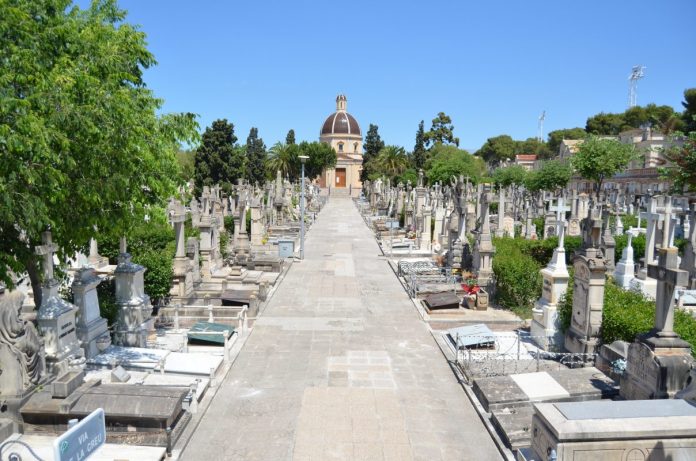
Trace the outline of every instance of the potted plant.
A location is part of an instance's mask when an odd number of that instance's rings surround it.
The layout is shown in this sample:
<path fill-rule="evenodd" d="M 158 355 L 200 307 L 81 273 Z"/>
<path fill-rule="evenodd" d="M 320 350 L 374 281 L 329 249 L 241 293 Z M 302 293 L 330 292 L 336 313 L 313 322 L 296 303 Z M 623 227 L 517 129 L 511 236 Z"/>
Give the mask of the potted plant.
<path fill-rule="evenodd" d="M 477 294 L 481 291 L 481 287 L 479 286 L 475 277 L 471 277 L 461 284 L 465 294 L 464 295 L 463 301 L 467 308 L 472 309 L 476 307 Z"/>

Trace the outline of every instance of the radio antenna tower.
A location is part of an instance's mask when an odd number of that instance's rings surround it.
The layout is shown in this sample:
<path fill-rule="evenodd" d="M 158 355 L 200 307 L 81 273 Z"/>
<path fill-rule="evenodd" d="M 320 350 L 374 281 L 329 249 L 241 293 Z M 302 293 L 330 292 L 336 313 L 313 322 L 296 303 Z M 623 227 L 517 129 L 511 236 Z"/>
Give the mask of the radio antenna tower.
<path fill-rule="evenodd" d="M 629 81 L 629 101 L 628 106 L 629 108 L 637 106 L 637 92 L 638 80 L 644 77 L 644 72 L 645 66 L 639 65 L 633 67 L 628 79 Z"/>
<path fill-rule="evenodd" d="M 538 119 L 538 141 L 542 143 L 544 139 L 543 134 L 544 136 L 543 128 L 546 115 L 545 109 Z"/>

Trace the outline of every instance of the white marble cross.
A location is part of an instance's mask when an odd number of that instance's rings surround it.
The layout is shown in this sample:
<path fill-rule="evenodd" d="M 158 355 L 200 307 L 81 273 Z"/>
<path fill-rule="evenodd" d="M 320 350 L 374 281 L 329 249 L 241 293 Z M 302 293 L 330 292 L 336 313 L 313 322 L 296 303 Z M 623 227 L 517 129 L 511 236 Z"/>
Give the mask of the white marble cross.
<path fill-rule="evenodd" d="M 570 211 L 570 207 L 564 205 L 564 197 L 559 197 L 558 201 L 556 206 L 550 206 L 549 211 L 556 211 L 556 221 L 557 233 L 559 237 L 559 248 L 563 248 L 564 242 L 565 218 L 565 212 Z"/>
<path fill-rule="evenodd" d="M 57 251 L 59 247 L 52 242 L 52 236 L 50 231 L 46 231 L 42 233 L 42 245 L 35 248 L 35 254 L 43 257 L 43 261 L 42 268 L 44 273 L 45 283 L 53 280 L 54 273 L 53 269 L 53 256 Z"/>

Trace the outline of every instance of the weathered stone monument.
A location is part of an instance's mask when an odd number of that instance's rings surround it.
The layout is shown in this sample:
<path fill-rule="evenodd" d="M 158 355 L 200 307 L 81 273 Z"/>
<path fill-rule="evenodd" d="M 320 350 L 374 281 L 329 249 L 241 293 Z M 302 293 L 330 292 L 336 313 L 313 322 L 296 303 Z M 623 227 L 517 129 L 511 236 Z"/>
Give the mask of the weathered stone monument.
<path fill-rule="evenodd" d="M 173 281 L 170 293 L 177 301 L 182 300 L 188 300 L 193 294 L 194 286 L 192 262 L 187 256 L 185 240 L 185 230 L 184 226 L 186 218 L 186 211 L 184 206 L 177 200 L 172 200 L 168 208 L 169 220 L 173 224 L 174 228 L 176 247 L 176 251 L 173 263 Z"/>
<path fill-rule="evenodd" d="M 633 255 L 634 254 L 632 244 L 633 233 L 630 229 L 627 233 L 628 242 L 622 253 L 622 257 L 616 267 L 614 273 L 614 277 L 618 285 L 627 290 L 630 288 L 631 281 L 635 278 L 635 267 Z"/>
<path fill-rule="evenodd" d="M 45 360 L 43 342 L 32 322 L 21 321 L 19 314 L 25 296 L 20 291 L 8 292 L 0 285 L 0 398 L 18 397 L 33 386 L 39 383 L 45 371 Z"/>
<path fill-rule="evenodd" d="M 585 236 L 584 248 L 573 258 L 574 276 L 572 312 L 570 328 L 566 331 L 565 342 L 565 347 L 570 353 L 583 354 L 581 358 L 586 362 L 592 361 L 592 355 L 596 353 L 599 340 L 599 332 L 602 320 L 604 289 L 606 281 L 606 267 L 602 253 L 596 246 L 599 240 L 601 231 L 601 221 L 597 215 L 593 217 L 589 216 L 583 220 L 584 226 L 583 232 Z"/>
<path fill-rule="evenodd" d="M 563 199 L 561 197 L 557 209 L 557 233 L 559 237 L 559 243 L 553 254 L 552 258 L 548 265 L 540 271 L 543 279 L 542 296 L 536 303 L 532 312 L 533 320 L 531 327 L 531 335 L 536 343 L 545 350 L 559 348 L 563 342 L 563 338 L 560 332 L 557 307 L 560 300 L 566 292 L 569 276 L 566 264 L 566 260 L 564 245 L 565 227 Z"/>
<path fill-rule="evenodd" d="M 678 250 L 674 247 L 660 249 L 658 263 L 649 265 L 648 272 L 649 276 L 657 280 L 656 312 L 654 328 L 646 334 L 640 336 L 629 346 L 626 371 L 622 377 L 621 388 L 622 397 L 633 400 L 673 398 L 675 394 L 685 387 L 689 372 L 694 363 L 689 344 L 680 338 L 674 330 L 674 295 L 675 287 L 686 283 L 687 275 L 685 271 L 678 269 Z"/>
<path fill-rule="evenodd" d="M 111 343 L 111 338 L 108 329 L 107 320 L 101 317 L 97 292 L 97 287 L 101 281 L 94 268 L 82 268 L 77 271 L 72 287 L 75 304 L 78 308 L 76 333 L 87 358 L 91 358 L 105 350 Z"/>
<path fill-rule="evenodd" d="M 42 288 L 42 298 L 37 315 L 37 322 L 41 333 L 44 339 L 47 369 L 51 373 L 59 375 L 66 371 L 73 360 L 82 359 L 84 353 L 79 344 L 76 334 L 76 321 L 77 307 L 62 299 L 59 294 L 60 282 L 54 278 L 53 263 L 53 256 L 58 248 L 52 241 L 51 231 L 44 231 L 42 235 L 42 245 L 35 248 L 36 254 L 43 257 L 42 267 L 44 274 Z"/>
<path fill-rule="evenodd" d="M 477 283 L 489 291 L 488 286 L 491 281 L 493 274 L 492 262 L 495 248 L 492 244 L 489 219 L 489 203 L 492 194 L 485 189 L 482 198 L 482 215 L 481 228 L 476 240 L 474 247 L 474 269 L 478 276 Z"/>
<path fill-rule="evenodd" d="M 140 347 L 146 347 L 150 320 L 152 309 L 149 296 L 144 291 L 144 273 L 146 269 L 142 266 L 131 262 L 131 255 L 127 252 L 126 239 L 122 236 L 120 246 L 120 254 L 118 258 L 118 265 L 115 271 L 116 301 L 118 308 L 118 316 L 114 333 L 114 343 L 121 346 Z"/>

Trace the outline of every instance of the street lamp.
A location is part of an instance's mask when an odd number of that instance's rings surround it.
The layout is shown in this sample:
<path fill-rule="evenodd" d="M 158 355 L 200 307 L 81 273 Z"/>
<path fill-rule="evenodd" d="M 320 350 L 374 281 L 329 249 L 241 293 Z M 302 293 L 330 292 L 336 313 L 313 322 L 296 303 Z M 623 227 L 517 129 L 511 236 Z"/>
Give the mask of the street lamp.
<path fill-rule="evenodd" d="M 301 161 L 302 166 L 301 173 L 301 186 L 300 209 L 301 218 L 300 229 L 300 260 L 304 260 L 304 249 L 305 227 L 305 201 L 304 197 L 305 191 L 305 165 L 306 161 L 309 157 L 308 156 L 300 155 L 299 158 Z"/>

